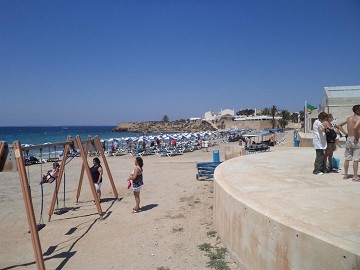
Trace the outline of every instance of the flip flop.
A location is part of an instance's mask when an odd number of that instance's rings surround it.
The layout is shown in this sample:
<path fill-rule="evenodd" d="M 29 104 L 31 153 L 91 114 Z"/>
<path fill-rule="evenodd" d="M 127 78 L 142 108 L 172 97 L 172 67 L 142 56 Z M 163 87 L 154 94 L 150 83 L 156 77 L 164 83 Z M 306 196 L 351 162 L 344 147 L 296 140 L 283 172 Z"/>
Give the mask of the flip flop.
<path fill-rule="evenodd" d="M 131 185 L 131 181 L 128 181 L 128 185 L 127 188 L 130 189 Z"/>
<path fill-rule="evenodd" d="M 139 210 L 134 209 L 133 209 L 132 213 L 138 213 L 142 210 L 138 209 Z"/>

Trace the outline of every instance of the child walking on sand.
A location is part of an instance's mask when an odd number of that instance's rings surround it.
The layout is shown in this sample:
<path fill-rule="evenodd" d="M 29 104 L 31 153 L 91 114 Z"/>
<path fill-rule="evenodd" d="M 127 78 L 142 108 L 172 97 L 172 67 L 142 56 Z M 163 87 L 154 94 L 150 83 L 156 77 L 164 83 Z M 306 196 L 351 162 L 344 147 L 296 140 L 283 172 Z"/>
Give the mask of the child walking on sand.
<path fill-rule="evenodd" d="M 141 188 L 143 184 L 143 161 L 141 157 L 136 157 L 135 162 L 135 168 L 133 172 L 129 175 L 128 182 L 130 182 L 129 186 L 129 188 L 131 183 L 133 187 L 133 192 L 135 200 L 135 206 L 133 209 L 133 213 L 137 213 L 140 212 L 140 194 Z"/>

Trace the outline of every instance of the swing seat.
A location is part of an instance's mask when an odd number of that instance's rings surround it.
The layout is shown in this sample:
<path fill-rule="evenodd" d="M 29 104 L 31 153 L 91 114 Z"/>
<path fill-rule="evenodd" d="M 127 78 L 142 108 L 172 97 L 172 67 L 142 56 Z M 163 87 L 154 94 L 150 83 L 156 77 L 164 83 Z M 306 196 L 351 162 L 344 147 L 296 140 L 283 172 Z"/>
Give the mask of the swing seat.
<path fill-rule="evenodd" d="M 68 209 L 61 208 L 63 209 L 56 209 L 54 212 L 54 214 L 59 215 L 61 215 L 68 212 Z"/>
<path fill-rule="evenodd" d="M 43 229 L 46 225 L 47 224 L 40 223 L 38 224 L 37 224 L 36 228 L 37 226 L 37 231 L 39 231 Z"/>
<path fill-rule="evenodd" d="M 39 223 L 36 225 L 37 231 L 43 230 L 42 229 L 47 225 L 43 223 Z M 27 232 L 30 233 L 30 230 Z"/>

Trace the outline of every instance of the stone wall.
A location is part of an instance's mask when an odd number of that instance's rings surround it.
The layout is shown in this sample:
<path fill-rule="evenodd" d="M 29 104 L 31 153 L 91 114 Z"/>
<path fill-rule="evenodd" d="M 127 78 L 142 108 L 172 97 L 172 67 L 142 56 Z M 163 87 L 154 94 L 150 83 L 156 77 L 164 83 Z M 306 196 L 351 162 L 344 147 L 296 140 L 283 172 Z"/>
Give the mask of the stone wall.
<path fill-rule="evenodd" d="M 353 187 L 341 185 L 334 185 L 333 181 L 329 181 L 329 185 L 321 188 L 319 182 L 306 178 L 318 176 L 309 176 L 304 179 L 303 170 L 309 168 L 308 157 L 313 155 L 313 151 L 297 148 L 287 149 L 274 155 L 270 153 L 256 155 L 256 159 L 244 157 L 231 159 L 223 163 L 215 169 L 214 194 L 214 226 L 231 256 L 243 270 L 254 270 L 265 269 L 270 270 L 289 269 L 336 270 L 359 269 L 360 262 L 359 249 L 356 236 L 351 234 L 351 224 L 349 228 L 349 235 L 344 234 L 344 239 L 338 236 L 342 233 L 333 232 L 334 227 L 343 230 L 348 227 L 344 225 L 339 228 L 334 225 L 329 225 L 321 219 L 336 221 L 344 208 L 341 202 L 337 204 L 329 193 L 330 192 L 339 200 L 346 200 L 346 195 L 336 196 L 337 192 L 351 194 L 355 191 Z M 320 200 L 314 212 L 308 213 L 305 208 L 312 206 L 303 202 L 307 200 L 312 201 Z M 291 215 L 311 218 L 311 222 L 299 222 Z M 317 191 L 311 192 L 313 182 L 318 182 L 313 186 Z M 322 200 L 330 200 L 321 206 Z M 329 215 L 334 215 L 333 219 L 329 220 Z M 348 221 L 354 222 L 356 218 Z M 295 211 L 300 208 L 300 212 Z"/>
<path fill-rule="evenodd" d="M 225 121 L 225 129 L 239 128 L 240 129 L 254 129 L 259 131 L 262 130 L 272 128 L 272 126 L 271 121 Z"/>
<path fill-rule="evenodd" d="M 225 149 L 225 160 L 228 160 L 237 157 L 245 155 L 245 148 L 242 146 L 226 146 Z"/>

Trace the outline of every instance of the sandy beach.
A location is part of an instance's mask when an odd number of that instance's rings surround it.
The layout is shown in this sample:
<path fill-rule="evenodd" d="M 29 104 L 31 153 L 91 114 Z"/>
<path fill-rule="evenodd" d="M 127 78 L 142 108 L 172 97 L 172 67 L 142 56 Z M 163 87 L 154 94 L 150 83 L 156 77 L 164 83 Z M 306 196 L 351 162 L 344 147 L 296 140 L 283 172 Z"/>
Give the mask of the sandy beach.
<path fill-rule="evenodd" d="M 155 155 L 144 156 L 144 186 L 141 192 L 142 212 L 133 214 L 134 198 L 132 192 L 127 189 L 127 177 L 134 167 L 134 157 L 127 155 L 107 158 L 120 200 L 115 201 L 109 180 L 105 173 L 102 191 L 102 209 L 105 214 L 103 220 L 99 220 L 87 178 L 84 178 L 79 203 L 76 203 L 76 194 L 81 165 L 81 158 L 74 158 L 66 167 L 66 206 L 70 211 L 61 215 L 53 215 L 48 223 L 48 212 L 54 184 L 44 184 L 44 212 L 43 217 L 46 227 L 39 232 L 46 269 L 209 269 L 206 264 L 210 261 L 205 252 L 199 249 L 199 245 L 206 243 L 222 248 L 221 240 L 215 235 L 212 221 L 213 189 L 213 181 L 196 181 L 196 162 L 213 160 L 213 150 L 220 150 L 220 160 L 224 160 L 225 146 L 237 145 L 237 143 L 224 144 L 220 143 L 205 152 L 200 150 L 172 157 L 159 157 Z M 35 269 L 36 265 L 27 221 L 18 173 L 7 172 L 0 175 L 2 184 L 0 200 L 1 214 L 1 221 L 0 269 Z M 40 220 L 41 200 L 41 190 L 39 184 L 41 172 L 41 165 L 30 165 L 30 181 L 36 219 Z M 229 256 L 225 256 L 230 269 L 239 269 Z M 63 187 L 59 194 L 59 207 L 63 207 Z M 51 169 L 51 163 L 42 164 L 43 172 Z"/>

